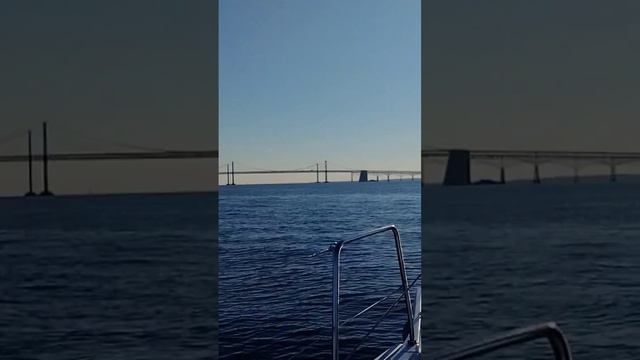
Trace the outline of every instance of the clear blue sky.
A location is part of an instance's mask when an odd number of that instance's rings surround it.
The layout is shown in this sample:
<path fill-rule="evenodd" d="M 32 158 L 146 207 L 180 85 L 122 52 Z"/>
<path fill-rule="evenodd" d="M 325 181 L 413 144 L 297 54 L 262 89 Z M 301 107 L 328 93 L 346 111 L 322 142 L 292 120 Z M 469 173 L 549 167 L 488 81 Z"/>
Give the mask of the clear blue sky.
<path fill-rule="evenodd" d="M 297 168 L 328 159 L 329 167 L 420 169 L 420 2 L 416 0 L 391 1 L 387 0 L 280 0 L 276 1 L 254 0 L 233 1 L 220 0 L 219 64 L 220 94 L 219 102 L 220 166 L 234 160 L 238 169 L 259 168 Z M 240 183 L 314 180 L 308 176 L 304 177 L 244 177 Z"/>

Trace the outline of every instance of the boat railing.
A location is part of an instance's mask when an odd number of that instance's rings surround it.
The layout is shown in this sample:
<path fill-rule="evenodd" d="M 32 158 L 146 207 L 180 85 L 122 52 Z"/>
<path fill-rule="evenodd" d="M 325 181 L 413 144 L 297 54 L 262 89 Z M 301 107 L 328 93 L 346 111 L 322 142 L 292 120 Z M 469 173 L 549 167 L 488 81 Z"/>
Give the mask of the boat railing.
<path fill-rule="evenodd" d="M 407 320 L 411 325 L 413 321 L 413 313 L 411 299 L 409 293 L 410 288 L 406 272 L 401 240 L 399 232 L 395 225 L 388 225 L 370 231 L 349 239 L 333 243 L 329 248 L 323 252 L 331 252 L 333 256 L 332 298 L 332 360 L 339 360 L 339 343 L 340 321 L 339 317 L 340 281 L 340 262 L 342 249 L 348 244 L 368 238 L 381 233 L 391 232 L 394 238 L 401 281 L 402 296 L 405 300 L 405 304 Z M 409 344 L 416 344 L 417 341 L 415 331 L 413 326 L 409 326 Z M 365 311 L 371 308 L 369 306 Z"/>
<path fill-rule="evenodd" d="M 572 358 L 568 342 L 565 336 L 556 323 L 551 322 L 541 324 L 514 330 L 467 347 L 436 358 L 434 360 L 463 360 L 473 358 L 505 348 L 524 343 L 540 339 L 546 338 L 552 348 L 555 360 L 571 360 Z"/>

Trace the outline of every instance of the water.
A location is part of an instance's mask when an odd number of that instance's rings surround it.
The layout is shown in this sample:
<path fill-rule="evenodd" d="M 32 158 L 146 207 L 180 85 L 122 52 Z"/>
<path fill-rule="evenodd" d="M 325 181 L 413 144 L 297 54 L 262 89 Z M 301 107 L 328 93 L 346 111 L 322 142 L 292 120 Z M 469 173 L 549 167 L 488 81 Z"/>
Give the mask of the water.
<path fill-rule="evenodd" d="M 216 359 L 215 209 L 216 195 L 210 194 L 57 197 L 52 199 L 0 199 L 0 358 L 95 359 Z M 576 359 L 637 359 L 640 354 L 640 308 L 638 275 L 640 264 L 640 184 L 515 185 L 454 188 L 424 187 L 424 245 L 423 348 L 426 358 L 514 327 L 553 320 L 567 333 Z M 419 271 L 420 185 L 407 182 L 363 184 L 240 186 L 221 189 L 220 351 L 225 359 L 253 357 L 287 359 L 302 347 L 311 344 L 303 358 L 327 359 L 330 347 L 330 257 L 306 258 L 342 236 L 387 223 L 397 223 L 402 233 L 411 278 Z M 344 317 L 396 285 L 398 279 L 390 240 L 384 236 L 345 254 Z M 397 310 L 355 358 L 368 359 L 399 339 L 404 318 Z M 344 329 L 344 356 L 377 317 L 371 316 Z M 494 358 L 547 358 L 545 343 L 522 347 Z M 375 245 L 384 250 L 377 255 L 372 252 Z"/>
<path fill-rule="evenodd" d="M 392 223 L 399 227 L 403 242 L 409 278 L 414 279 L 420 272 L 420 188 L 419 182 L 397 182 L 270 185 L 224 187 L 220 192 L 220 355 L 222 359 L 290 359 L 327 359 L 331 357 L 331 256 L 327 254 L 312 259 L 308 256 L 336 241 L 369 229 Z M 392 291 L 400 284 L 392 235 L 388 233 L 344 249 L 341 315 L 345 319 Z M 369 340 L 352 359 L 371 359 L 389 347 L 401 342 L 405 317 L 400 305 L 397 310 L 373 332 Z M 345 358 L 392 301 L 388 301 L 378 310 L 366 315 L 364 319 L 344 326 L 342 330 L 342 353 Z"/>
<path fill-rule="evenodd" d="M 0 199 L 0 359 L 217 359 L 216 286 L 216 194 L 177 194 L 173 195 L 135 195 Z"/>
<path fill-rule="evenodd" d="M 557 322 L 567 335 L 576 359 L 636 359 L 640 357 L 640 272 L 640 184 L 597 184 L 476 186 L 472 187 L 425 187 L 424 195 L 423 292 L 423 350 L 427 355 L 441 353 L 515 327 L 552 320 Z M 546 343 L 542 341 L 535 346 L 521 346 L 511 352 L 502 352 L 493 358 L 549 358 Z"/>

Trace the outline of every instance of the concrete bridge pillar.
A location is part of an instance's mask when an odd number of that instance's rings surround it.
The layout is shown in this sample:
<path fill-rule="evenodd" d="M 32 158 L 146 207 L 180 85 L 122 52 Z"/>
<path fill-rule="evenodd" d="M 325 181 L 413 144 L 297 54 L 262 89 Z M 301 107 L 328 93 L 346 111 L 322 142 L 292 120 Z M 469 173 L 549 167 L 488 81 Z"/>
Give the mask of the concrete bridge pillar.
<path fill-rule="evenodd" d="M 610 168 L 610 182 L 612 182 L 612 183 L 617 181 L 616 168 L 615 162 L 611 161 Z"/>
<path fill-rule="evenodd" d="M 368 171 L 366 170 L 362 170 L 360 171 L 359 182 L 368 182 Z"/>
<path fill-rule="evenodd" d="M 533 183 L 535 184 L 539 184 L 541 183 L 540 178 L 539 169 L 539 165 L 537 159 L 537 155 L 535 152 L 533 155 L 534 170 L 533 179 Z"/>
<path fill-rule="evenodd" d="M 501 184 L 505 184 L 506 182 L 505 176 L 504 159 L 503 157 L 500 157 L 500 182 Z"/>
<path fill-rule="evenodd" d="M 390 180 L 390 176 L 391 175 L 387 174 L 387 179 L 388 183 Z"/>
<path fill-rule="evenodd" d="M 579 181 L 579 177 L 578 168 L 576 167 L 574 167 L 574 172 L 573 181 L 574 183 L 578 183 Z"/>
<path fill-rule="evenodd" d="M 450 150 L 449 153 L 447 165 L 443 185 L 466 185 L 470 184 L 470 152 L 467 150 Z"/>
<path fill-rule="evenodd" d="M 534 174 L 533 183 L 536 184 L 540 184 L 541 182 L 539 172 L 539 166 L 537 162 L 535 163 L 534 164 Z"/>
<path fill-rule="evenodd" d="M 316 163 L 316 183 L 317 183 L 321 182 L 319 180 L 319 165 L 320 164 Z"/>
<path fill-rule="evenodd" d="M 230 179 L 229 164 L 228 162 L 226 166 L 227 168 L 227 182 L 226 184 L 227 186 L 230 185 Z"/>

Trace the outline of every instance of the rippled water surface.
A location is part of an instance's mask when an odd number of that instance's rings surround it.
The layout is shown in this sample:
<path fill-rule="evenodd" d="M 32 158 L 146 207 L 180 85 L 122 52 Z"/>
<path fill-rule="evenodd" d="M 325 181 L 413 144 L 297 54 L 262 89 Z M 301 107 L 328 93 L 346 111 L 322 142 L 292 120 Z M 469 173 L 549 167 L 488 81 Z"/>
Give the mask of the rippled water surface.
<path fill-rule="evenodd" d="M 0 359 L 216 359 L 217 355 L 215 307 L 216 303 L 216 194 L 173 194 L 169 195 L 130 195 L 0 199 Z"/>
<path fill-rule="evenodd" d="M 396 223 L 402 236 L 409 278 L 414 279 L 420 272 L 420 188 L 419 182 L 393 181 L 374 183 L 345 183 L 247 186 L 224 187 L 220 193 L 220 357 L 226 359 L 330 359 L 331 341 L 331 257 L 328 253 L 314 258 L 308 256 L 334 242 L 371 228 Z M 381 297 L 394 291 L 400 283 L 392 235 L 388 233 L 344 249 L 341 315 L 344 320 Z M 398 306 L 372 333 L 367 342 L 356 351 L 351 359 L 371 359 L 390 346 L 401 341 L 405 319 L 402 306 Z M 341 343 L 343 358 L 347 357 L 396 297 L 360 320 L 343 326 Z"/>
<path fill-rule="evenodd" d="M 460 187 L 426 186 L 424 192 L 423 293 L 423 350 L 427 355 L 440 353 L 514 327 L 552 320 L 557 322 L 569 338 L 575 359 L 640 359 L 640 204 L 640 184 L 599 184 L 556 185 L 552 184 Z M 496 354 L 495 358 L 549 358 L 547 347 L 542 340 L 535 346 L 520 347 L 513 351 Z"/>

